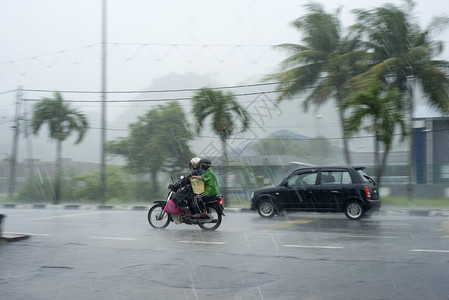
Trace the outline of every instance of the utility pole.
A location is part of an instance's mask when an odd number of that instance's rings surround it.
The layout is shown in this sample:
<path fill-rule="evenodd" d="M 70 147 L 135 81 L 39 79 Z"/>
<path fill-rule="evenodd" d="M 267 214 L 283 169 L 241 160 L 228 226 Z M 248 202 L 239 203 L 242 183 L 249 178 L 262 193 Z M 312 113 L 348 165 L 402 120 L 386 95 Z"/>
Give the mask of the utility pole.
<path fill-rule="evenodd" d="M 407 80 L 407 88 L 409 100 L 409 118 L 410 116 L 409 125 L 409 138 L 408 161 L 408 179 L 407 190 L 406 192 L 408 201 L 412 201 L 414 194 L 413 187 L 415 175 L 414 161 L 413 150 L 414 143 L 413 139 L 414 139 L 413 125 L 414 98 L 413 91 L 414 77 L 409 77 Z"/>
<path fill-rule="evenodd" d="M 106 84 L 107 80 L 106 76 L 107 72 L 107 15 L 107 0 L 102 0 L 102 69 L 102 98 L 101 121 L 101 156 L 100 183 L 100 187 L 101 201 L 103 205 L 106 201 L 106 192 L 107 188 L 106 184 L 105 155 L 106 129 Z"/>
<path fill-rule="evenodd" d="M 28 176 L 31 177 L 34 175 L 34 171 L 33 152 L 32 145 L 29 132 L 29 120 L 27 106 L 25 102 L 23 106 L 24 124 L 24 132 L 26 140 L 27 146 L 27 150 L 28 166 L 29 172 Z"/>
<path fill-rule="evenodd" d="M 20 107 L 22 96 L 22 88 L 23 87 L 19 86 L 17 91 L 16 100 L 16 107 L 14 125 L 12 128 L 14 128 L 13 144 L 11 157 L 10 162 L 10 166 L 9 189 L 9 195 L 11 196 L 15 192 L 16 182 L 16 171 L 17 161 L 18 143 L 18 139 L 20 130 L 19 125 L 20 127 Z"/>

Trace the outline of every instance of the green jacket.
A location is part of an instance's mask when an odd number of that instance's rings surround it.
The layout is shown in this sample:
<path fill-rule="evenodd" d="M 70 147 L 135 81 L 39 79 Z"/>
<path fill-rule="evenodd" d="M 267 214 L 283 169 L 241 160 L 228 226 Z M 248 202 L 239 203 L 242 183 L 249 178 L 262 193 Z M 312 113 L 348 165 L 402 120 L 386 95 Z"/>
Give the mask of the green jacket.
<path fill-rule="evenodd" d="M 212 197 L 218 194 L 219 193 L 218 184 L 216 177 L 214 173 L 210 167 L 206 172 L 202 175 L 201 176 L 205 184 L 205 186 L 204 195 L 208 197 Z"/>

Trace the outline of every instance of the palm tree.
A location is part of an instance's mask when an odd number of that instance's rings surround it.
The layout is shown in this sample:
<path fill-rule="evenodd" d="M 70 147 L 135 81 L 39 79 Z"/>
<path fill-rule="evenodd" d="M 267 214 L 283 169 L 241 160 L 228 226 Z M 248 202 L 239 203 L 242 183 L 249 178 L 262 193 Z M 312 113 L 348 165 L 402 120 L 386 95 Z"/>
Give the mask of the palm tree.
<path fill-rule="evenodd" d="M 431 40 L 431 34 L 446 27 L 449 22 L 449 18 L 435 18 L 425 30 L 421 30 L 412 15 L 415 5 L 413 1 L 404 1 L 404 7 L 398 7 L 389 3 L 382 7 L 371 10 L 355 10 L 358 22 L 353 28 L 366 35 L 367 42 L 366 47 L 371 54 L 370 59 L 371 67 L 364 73 L 354 78 L 352 82 L 359 82 L 374 76 L 382 80 L 387 88 L 396 88 L 401 92 L 408 103 L 405 113 L 407 113 L 410 127 L 408 131 L 412 132 L 413 90 L 414 85 L 420 85 L 424 95 L 430 105 L 443 113 L 449 112 L 449 78 L 446 71 L 449 66 L 449 62 L 432 59 L 443 51 L 442 42 L 435 42 Z M 413 166 L 411 154 L 409 160 L 409 185 L 412 183 Z M 411 199 L 411 189 L 409 189 L 409 199 Z M 410 154 L 413 152 L 410 147 Z"/>
<path fill-rule="evenodd" d="M 414 7 L 414 1 L 405 1 L 406 5 L 402 8 L 389 4 L 371 11 L 355 10 L 358 21 L 354 28 L 367 36 L 366 48 L 373 54 L 370 55 L 371 67 L 365 72 L 354 78 L 360 80 L 374 75 L 392 87 L 396 88 L 405 93 L 410 89 L 412 83 L 420 84 L 430 105 L 444 112 L 449 112 L 449 78 L 443 69 L 449 67 L 449 62 L 440 60 L 433 60 L 432 58 L 442 53 L 443 47 L 441 42 L 431 41 L 430 36 L 436 31 L 446 27 L 449 23 L 449 18 L 435 18 L 425 30 L 421 31 L 412 14 Z M 411 101 L 409 105 L 413 108 Z"/>
<path fill-rule="evenodd" d="M 305 112 L 312 103 L 318 107 L 334 96 L 336 100 L 342 131 L 346 163 L 351 164 L 348 141 L 346 133 L 343 129 L 344 115 L 344 107 L 341 105 L 345 96 L 345 84 L 348 79 L 360 72 L 364 65 L 360 63 L 365 58 L 365 51 L 361 49 L 358 36 L 352 36 L 342 37 L 341 27 L 337 12 L 333 14 L 326 13 L 320 4 L 313 3 L 305 5 L 309 13 L 293 22 L 293 26 L 303 33 L 303 39 L 304 45 L 292 44 L 283 44 L 276 46 L 287 51 L 292 54 L 282 64 L 282 72 L 268 76 L 267 79 L 273 79 L 279 82 L 277 89 L 281 93 L 277 100 L 292 99 L 295 95 L 310 91 L 303 103 Z"/>
<path fill-rule="evenodd" d="M 380 187 L 382 177 L 386 163 L 387 157 L 390 151 L 397 128 L 399 129 L 402 142 L 407 134 L 407 126 L 403 113 L 405 104 L 402 96 L 399 90 L 395 88 L 385 91 L 382 90 L 382 83 L 374 77 L 359 86 L 358 92 L 354 92 L 344 101 L 345 109 L 350 109 L 350 114 L 345 120 L 344 126 L 349 137 L 355 133 L 363 129 L 364 130 L 373 132 L 375 137 L 375 165 L 377 166 L 376 175 L 376 181 Z M 380 160 L 380 149 L 382 145 L 384 151 Z M 360 125 L 365 124 L 363 128 Z"/>
<path fill-rule="evenodd" d="M 55 140 L 57 144 L 56 159 L 56 172 L 54 192 L 54 203 L 56 204 L 60 203 L 61 178 L 62 174 L 62 144 L 75 130 L 78 134 L 78 137 L 74 144 L 79 144 L 83 139 L 88 128 L 88 122 L 86 116 L 82 113 L 74 109 L 70 108 L 68 104 L 64 103 L 62 96 L 59 92 L 54 92 L 54 98 L 44 98 L 33 107 L 32 128 L 33 134 L 37 134 L 42 125 L 47 124 L 48 126 L 50 138 Z"/>
<path fill-rule="evenodd" d="M 233 94 L 229 93 L 225 94 L 220 91 L 207 88 L 202 88 L 193 96 L 193 112 L 196 123 L 196 131 L 199 135 L 206 119 L 209 115 L 211 118 L 211 126 L 214 131 L 219 137 L 222 144 L 223 154 L 223 177 L 224 187 L 221 189 L 225 200 L 227 198 L 227 167 L 228 163 L 227 152 L 227 141 L 237 129 L 235 120 L 237 119 L 241 121 L 240 133 L 245 131 L 249 128 L 250 118 L 248 112 L 237 102 Z"/>

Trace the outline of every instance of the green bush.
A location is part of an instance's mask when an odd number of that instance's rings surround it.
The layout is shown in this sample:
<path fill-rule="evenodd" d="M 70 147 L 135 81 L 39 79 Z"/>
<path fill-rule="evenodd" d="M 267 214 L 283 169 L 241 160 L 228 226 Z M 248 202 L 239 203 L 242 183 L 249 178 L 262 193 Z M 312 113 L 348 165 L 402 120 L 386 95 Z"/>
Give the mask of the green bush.
<path fill-rule="evenodd" d="M 35 176 L 29 178 L 14 195 L 10 198 L 13 202 L 22 203 L 42 203 L 49 202 L 53 199 L 54 195 L 53 190 L 53 184 L 51 180 L 46 176 L 42 176 L 38 177 L 36 176 Z"/>
<path fill-rule="evenodd" d="M 415 199 L 409 200 L 405 197 L 396 197 L 386 196 L 382 198 L 382 208 L 418 208 L 449 209 L 449 198 L 433 199 Z"/>
<path fill-rule="evenodd" d="M 144 176 L 130 174 L 125 168 L 118 166 L 107 166 L 106 172 L 107 184 L 106 203 L 111 204 L 142 203 L 148 203 L 152 200 L 158 200 L 166 198 L 164 189 L 156 193 L 153 189 L 153 185 Z M 61 203 L 95 203 L 97 204 L 101 202 L 100 185 L 100 174 L 98 171 L 93 173 L 77 175 L 73 172 L 66 172 L 61 181 Z M 26 181 L 13 196 L 3 195 L 0 201 L 4 203 L 10 202 L 17 203 L 53 203 L 54 195 L 54 180 L 45 176 L 29 177 Z"/>

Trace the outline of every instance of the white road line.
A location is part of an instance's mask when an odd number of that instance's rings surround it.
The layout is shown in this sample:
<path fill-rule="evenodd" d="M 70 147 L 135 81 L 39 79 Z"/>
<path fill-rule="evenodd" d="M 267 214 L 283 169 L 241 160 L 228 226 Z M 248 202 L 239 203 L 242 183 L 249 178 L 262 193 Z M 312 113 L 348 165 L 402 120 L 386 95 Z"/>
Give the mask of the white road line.
<path fill-rule="evenodd" d="M 339 246 L 313 246 L 295 245 L 283 245 L 284 247 L 301 248 L 309 248 L 326 249 L 342 249 L 345 247 Z"/>
<path fill-rule="evenodd" d="M 135 238 L 126 238 L 110 237 L 99 237 L 93 236 L 88 238 L 92 239 L 96 239 L 113 240 L 124 240 L 128 241 L 135 240 Z"/>
<path fill-rule="evenodd" d="M 392 236 L 383 236 L 369 235 L 365 236 L 361 235 L 345 235 L 347 236 L 342 236 L 342 238 L 376 238 L 393 239 L 397 239 L 400 237 Z"/>
<path fill-rule="evenodd" d="M 381 222 L 383 223 L 364 223 L 364 225 L 371 226 L 377 226 L 381 225 L 383 226 L 387 226 L 400 227 L 398 226 L 404 227 L 408 227 L 411 225 L 408 223 L 385 223 Z"/>
<path fill-rule="evenodd" d="M 413 249 L 409 251 L 416 252 L 422 252 L 439 253 L 449 253 L 449 250 L 439 250 L 423 249 Z"/>
<path fill-rule="evenodd" d="M 80 213 L 66 214 L 62 215 L 52 216 L 38 218 L 34 218 L 23 220 L 26 221 L 33 221 L 46 220 L 62 218 L 66 218 L 82 216 L 95 215 L 108 213 L 109 214 L 117 213 L 121 213 L 124 211 L 98 211 L 94 212 Z"/>
<path fill-rule="evenodd" d="M 212 242 L 196 241 L 178 241 L 179 243 L 196 244 L 212 244 L 219 245 L 226 244 L 226 242 Z"/>

